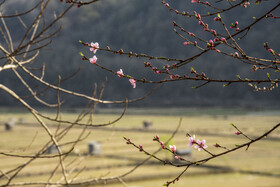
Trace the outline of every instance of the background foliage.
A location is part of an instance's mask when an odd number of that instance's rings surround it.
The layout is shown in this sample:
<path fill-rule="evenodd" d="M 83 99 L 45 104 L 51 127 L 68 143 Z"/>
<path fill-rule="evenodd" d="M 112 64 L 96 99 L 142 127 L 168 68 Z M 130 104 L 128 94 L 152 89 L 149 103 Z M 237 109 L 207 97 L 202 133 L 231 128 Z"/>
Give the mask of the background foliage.
<path fill-rule="evenodd" d="M 87 94 L 91 94 L 95 81 L 100 85 L 108 76 L 108 83 L 103 96 L 106 100 L 121 99 L 125 97 L 131 98 L 142 95 L 150 90 L 154 85 L 137 84 L 137 89 L 133 89 L 127 81 L 106 73 L 90 64 L 84 65 L 80 58 L 79 52 L 86 49 L 77 41 L 81 40 L 87 42 L 99 42 L 101 47 L 109 45 L 111 49 L 130 51 L 158 56 L 183 58 L 189 57 L 195 53 L 196 49 L 184 46 L 183 41 L 174 33 L 172 24 L 173 20 L 196 34 L 204 34 L 197 22 L 186 22 L 187 18 L 176 15 L 165 7 L 160 5 L 160 1 L 141 0 L 108 0 L 99 2 L 83 7 L 82 12 L 77 8 L 70 11 L 62 21 L 62 31 L 48 48 L 44 49 L 39 57 L 40 62 L 46 64 L 46 80 L 56 82 L 59 73 L 63 77 L 69 76 L 81 66 L 83 67 L 76 77 L 62 83 L 62 87 L 67 88 Z M 190 89 L 200 83 L 184 81 L 178 81 L 171 84 L 167 83 L 155 94 L 145 100 L 133 105 L 142 106 L 220 106 L 264 107 L 278 107 L 280 103 L 278 98 L 279 88 L 269 92 L 255 92 L 249 86 L 238 84 L 225 87 L 221 84 L 210 84 L 198 89 Z M 193 63 L 179 71 L 189 73 L 191 67 L 195 67 L 198 72 L 201 68 L 208 75 L 220 78 L 232 78 L 238 75 L 242 77 L 255 78 L 265 73 L 260 71 L 254 72 L 245 65 L 239 63 L 233 59 L 222 56 L 213 51 L 201 57 Z M 257 24 L 242 41 L 240 45 L 247 50 L 248 55 L 259 57 L 267 57 L 267 52 L 263 47 L 263 42 L 268 42 L 272 48 L 277 48 L 280 39 L 277 35 L 278 26 L 269 19 Z M 146 72 L 143 64 L 144 60 L 113 55 L 99 51 L 98 53 L 99 62 L 116 70 L 123 69 L 127 75 L 131 73 L 136 77 L 149 76 L 148 78 L 156 78 Z M 228 12 L 225 16 L 227 24 L 233 23 L 238 15 L 240 24 L 253 20 L 252 15 L 261 15 L 263 10 L 270 7 L 270 2 L 263 2 L 262 6 L 252 5 L 246 9 L 242 7 L 238 8 L 239 12 Z M 0 76 L 0 81 L 9 84 L 20 96 L 25 88 L 21 87 L 16 78 L 10 76 L 9 72 L 3 72 Z M 14 0 L 7 4 L 5 12 L 14 12 L 15 8 L 20 12 L 32 5 L 32 1 L 18 1 Z M 171 5 L 181 11 L 188 8 L 203 13 L 203 7 L 199 6 L 188 1 L 176 0 Z M 16 105 L 15 101 L 0 91 L 0 105 Z M 10 19 L 7 24 L 14 25 L 15 38 L 20 38 L 21 33 L 17 19 Z M 70 104 L 77 107 L 83 105 L 83 100 L 76 100 Z M 53 1 L 52 6 L 60 7 L 65 6 L 58 1 Z M 54 99 L 56 95 L 46 94 L 44 98 Z M 49 11 L 50 16 L 54 13 Z M 8 8 L 13 5 L 13 9 Z M 33 15 L 29 15 L 31 20 Z M 266 35 L 262 34 L 265 30 Z"/>

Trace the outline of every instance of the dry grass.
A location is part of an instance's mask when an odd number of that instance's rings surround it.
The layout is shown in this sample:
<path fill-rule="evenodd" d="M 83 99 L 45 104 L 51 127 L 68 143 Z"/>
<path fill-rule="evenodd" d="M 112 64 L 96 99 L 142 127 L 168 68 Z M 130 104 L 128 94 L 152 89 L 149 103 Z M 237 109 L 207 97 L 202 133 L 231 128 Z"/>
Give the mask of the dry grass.
<path fill-rule="evenodd" d="M 91 133 L 87 139 L 77 145 L 77 148 L 82 156 L 78 157 L 73 153 L 66 161 L 66 165 L 69 164 L 69 168 L 76 168 L 72 176 L 80 169 L 86 168 L 79 177 L 84 178 L 106 176 L 115 176 L 127 172 L 137 163 L 146 158 L 146 156 L 125 143 L 122 136 L 130 137 L 135 144 L 142 144 L 146 150 L 153 152 L 159 148 L 158 144 L 152 141 L 153 137 L 158 133 L 162 139 L 167 139 L 179 123 L 179 115 L 163 115 L 165 116 L 155 115 L 138 114 L 136 115 L 126 115 L 123 119 L 112 126 L 105 129 L 90 129 Z M 236 172 L 228 173 L 214 173 L 217 171 L 204 168 L 198 168 L 192 167 L 188 171 L 175 186 L 187 186 L 198 187 L 207 185 L 216 187 L 223 186 L 231 187 L 232 186 L 268 186 L 272 187 L 280 184 L 280 152 L 279 148 L 280 144 L 279 139 L 275 141 L 269 137 L 267 139 L 252 145 L 248 151 L 240 150 L 232 154 L 210 161 L 205 165 L 211 165 L 227 167 L 231 167 Z M 264 130 L 268 129 L 280 121 L 280 115 L 187 115 L 182 115 L 183 119 L 181 129 L 170 144 L 176 144 L 178 149 L 182 149 L 187 148 L 188 139 L 186 137 L 186 133 L 196 134 L 197 138 L 207 140 L 208 149 L 216 154 L 221 150 L 212 146 L 216 142 L 229 148 L 246 141 L 246 139 L 239 136 L 234 135 L 235 130 L 228 124 L 233 123 L 249 135 L 253 137 L 263 134 Z M 18 125 L 10 132 L 5 132 L 2 126 L 0 130 L 0 151 L 5 152 L 19 153 L 23 155 L 34 154 L 39 150 L 41 146 L 49 140 L 49 138 L 44 130 L 39 126 L 30 126 Z M 168 166 L 151 164 L 145 165 L 138 169 L 131 175 L 124 179 L 129 186 L 161 186 L 166 180 L 170 180 L 178 174 L 184 168 L 176 168 Z M 51 159 L 39 159 L 23 170 L 15 181 L 27 181 L 46 180 L 50 172 L 57 164 L 58 158 Z M 27 161 L 29 159 L 7 157 L 0 155 L 0 170 L 6 171 Z M 102 143 L 102 156 L 87 156 L 83 154 L 87 152 L 87 143 L 92 140 L 98 141 Z M 24 117 L 27 122 L 34 123 L 33 117 L 28 114 L 0 114 L 1 122 L 13 117 L 19 118 Z M 94 116 L 96 124 L 114 120 L 118 115 L 98 114 Z M 82 129 L 78 128 L 74 128 L 60 143 L 77 138 Z M 153 121 L 153 127 L 149 132 L 136 131 L 142 128 L 142 121 L 147 120 Z M 207 156 L 206 153 L 193 150 L 193 158 L 198 159 Z M 171 155 L 161 150 L 158 157 L 171 159 Z M 280 130 L 276 130 L 270 137 L 280 138 Z M 73 114 L 64 114 L 67 119 L 74 119 Z M 125 186 L 120 182 L 117 184 L 110 184 L 107 186 Z M 60 178 L 61 174 L 59 172 L 54 180 Z M 69 149 L 67 146 L 61 148 L 65 151 Z M 50 129 L 55 132 L 55 127 Z M 119 131 L 120 128 L 127 131 Z M 268 175 L 273 174 L 279 177 Z M 162 130 L 167 130 L 163 133 L 162 134 Z"/>

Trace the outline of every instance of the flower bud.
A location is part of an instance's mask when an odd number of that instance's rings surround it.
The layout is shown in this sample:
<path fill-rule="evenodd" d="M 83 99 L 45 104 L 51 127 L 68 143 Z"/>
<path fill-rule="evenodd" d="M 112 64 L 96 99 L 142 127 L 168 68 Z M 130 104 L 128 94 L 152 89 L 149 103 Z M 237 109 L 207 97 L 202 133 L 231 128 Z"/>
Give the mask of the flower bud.
<path fill-rule="evenodd" d="M 220 40 L 225 43 L 227 43 L 226 39 L 225 39 L 223 36 Z"/>
<path fill-rule="evenodd" d="M 220 18 L 216 17 L 215 16 L 213 20 L 216 21 L 220 21 Z"/>
<path fill-rule="evenodd" d="M 237 135 L 239 135 L 242 134 L 238 131 L 234 133 Z"/>

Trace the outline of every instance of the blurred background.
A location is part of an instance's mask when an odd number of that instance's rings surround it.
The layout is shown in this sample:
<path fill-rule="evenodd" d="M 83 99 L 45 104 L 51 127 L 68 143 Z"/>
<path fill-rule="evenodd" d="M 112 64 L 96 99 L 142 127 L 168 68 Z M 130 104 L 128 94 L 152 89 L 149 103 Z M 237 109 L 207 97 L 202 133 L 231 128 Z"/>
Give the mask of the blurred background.
<path fill-rule="evenodd" d="M 219 83 L 211 83 L 197 89 L 191 88 L 201 84 L 201 82 L 188 81 L 178 81 L 165 84 L 145 100 L 130 104 L 125 116 L 111 126 L 98 128 L 87 127 L 88 136 L 81 140 L 69 154 L 65 161 L 70 178 L 81 180 L 116 176 L 128 172 L 149 157 L 123 141 L 123 136 L 130 138 L 137 145 L 141 144 L 150 154 L 161 148 L 153 139 L 156 134 L 165 142 L 170 138 L 169 145 L 176 145 L 178 150 L 186 153 L 187 160 L 195 161 L 209 156 L 206 152 L 200 151 L 188 146 L 187 132 L 201 140 L 205 139 L 210 152 L 217 154 L 225 150 L 212 146 L 217 143 L 230 149 L 249 141 L 244 137 L 235 135 L 236 130 L 230 124 L 234 124 L 252 138 L 258 137 L 278 123 L 280 119 L 279 110 L 280 104 L 278 88 L 268 92 L 257 92 L 245 84 L 233 84 L 225 87 Z M 141 97 L 157 85 L 138 83 L 134 90 L 128 81 L 81 60 L 80 51 L 88 57 L 93 55 L 89 48 L 80 44 L 79 40 L 86 42 L 98 42 L 101 48 L 108 46 L 113 50 L 123 50 L 127 52 L 184 59 L 191 57 L 199 51 L 195 48 L 183 45 L 183 40 L 174 32 L 173 21 L 175 21 L 186 30 L 202 37 L 206 40 L 213 39 L 203 31 L 196 20 L 176 15 L 158 1 L 144 0 L 101 0 L 90 5 L 71 9 L 53 30 L 58 29 L 61 25 L 61 30 L 50 45 L 42 49 L 36 61 L 29 66 L 36 73 L 41 74 L 42 64 L 46 65 L 44 80 L 56 84 L 59 75 L 65 78 L 80 70 L 75 76 L 61 83 L 61 87 L 91 96 L 96 82 L 100 92 L 102 83 L 108 79 L 103 96 L 103 100 L 120 100 Z M 244 186 L 249 187 L 264 186 L 275 187 L 280 185 L 279 145 L 280 130 L 278 129 L 263 140 L 251 145 L 247 151 L 243 149 L 210 161 L 203 165 L 190 167 L 175 186 L 198 186 L 229 187 Z M 0 185 L 4 185 L 8 177 L 4 177 L 4 173 L 26 163 L 29 158 L 5 156 L 5 153 L 25 155 L 35 155 L 49 140 L 49 136 L 30 112 L 21 110 L 19 102 L 0 90 L 0 170 L 1 174 Z M 191 68 L 217 79 L 235 79 L 238 74 L 241 78 L 267 79 L 267 72 L 259 71 L 253 72 L 251 66 L 211 51 L 178 70 L 176 73 L 190 75 Z M 164 166 L 157 160 L 150 159 L 134 172 L 123 179 L 112 181 L 106 186 L 160 186 L 167 181 L 176 178 L 184 168 Z M 262 45 L 267 41 L 273 50 L 280 46 L 279 27 L 273 19 L 268 19 L 257 24 L 239 43 L 249 56 L 264 58 L 272 58 Z M 140 79 L 144 77 L 149 80 L 158 80 L 164 78 L 143 67 L 146 60 L 154 66 L 163 67 L 167 62 L 115 55 L 100 50 L 96 52 L 98 63 L 115 71 L 122 69 L 124 73 Z M 23 169 L 13 182 L 47 181 L 59 162 L 59 158 L 38 159 Z M 264 1 L 261 6 L 237 7 L 235 11 L 230 11 L 222 16 L 227 25 L 239 20 L 240 28 L 254 21 L 254 17 L 258 17 L 273 5 L 272 1 Z M 0 75 L 0 82 L 14 91 L 32 106 L 45 115 L 55 118 L 57 114 L 55 110 L 45 109 L 28 95 L 29 93 L 15 75 L 9 71 L 2 71 Z M 105 105 L 99 104 L 93 115 L 84 117 L 82 122 L 88 123 L 92 119 L 93 125 L 104 124 L 114 121 L 119 118 L 123 111 L 123 105 Z M 61 119 L 73 122 L 79 118 L 79 113 L 88 101 L 72 97 L 61 93 L 60 97 L 65 101 L 62 106 L 68 110 L 61 110 Z M 35 1 L 25 0 L 10 0 L 0 7 L 0 11 L 8 15 L 29 10 L 33 6 Z M 63 152 L 67 152 L 83 131 L 82 127 L 75 124 L 59 143 Z M 14 45 L 18 45 L 25 31 L 18 18 L 4 18 L 11 33 Z M 169 4 L 180 11 L 195 11 L 206 15 L 209 10 L 185 0 L 171 0 Z M 52 0 L 45 16 L 47 23 L 57 14 L 68 5 L 57 0 Z M 51 132 L 57 132 L 70 126 L 45 120 Z M 47 90 L 39 95 L 51 103 L 56 102 L 56 92 Z M 45 90 L 28 76 L 18 70 L 35 90 Z M 156 155 L 162 159 L 175 162 L 173 155 L 163 150 Z M 209 22 L 209 27 L 214 28 L 219 32 L 223 32 L 221 27 L 210 18 L 203 18 L 204 22 Z M 22 17 L 27 25 L 31 25 L 37 10 Z M 58 152 L 50 144 L 45 155 L 50 156 Z M 62 172 L 56 171 L 52 181 L 62 181 Z M 178 133 L 172 138 L 172 134 L 182 119 Z M 269 72 L 272 79 L 277 77 L 277 72 Z M 96 182 L 92 186 L 105 186 Z M 219 1 L 222 7 L 225 1 Z M 0 43 L 5 43 L 2 37 Z M 5 63 L 2 59 L 1 66 Z"/>
<path fill-rule="evenodd" d="M 110 100 L 139 97 L 150 91 L 155 85 L 138 83 L 137 88 L 133 89 L 127 79 L 122 79 L 81 60 L 78 52 L 82 52 L 89 57 L 92 53 L 77 41 L 90 42 L 98 42 L 101 48 L 108 46 L 114 50 L 122 49 L 126 52 L 132 51 L 134 53 L 185 59 L 197 53 L 197 49 L 191 46 L 184 46 L 183 41 L 173 30 L 173 20 L 190 32 L 194 33 L 208 40 L 212 38 L 204 33 L 196 20 L 181 16 L 169 11 L 160 1 L 140 0 L 104 0 L 79 8 L 73 8 L 61 21 L 62 30 L 49 46 L 43 49 L 36 62 L 38 69 L 44 63 L 46 67 L 46 74 L 45 81 L 56 82 L 59 74 L 64 78 L 69 76 L 81 67 L 80 72 L 73 78 L 62 83 L 61 87 L 91 95 L 94 83 L 102 84 L 107 76 L 108 80 L 102 99 Z M 279 95 L 279 88 L 269 92 L 256 92 L 246 84 L 235 84 L 225 87 L 219 83 L 208 84 L 198 89 L 192 89 L 193 86 L 197 86 L 202 83 L 189 81 L 180 81 L 165 84 L 155 93 L 145 100 L 132 104 L 132 106 L 143 107 L 164 107 L 176 106 L 181 107 L 211 107 L 215 106 L 228 107 L 263 108 L 279 108 L 280 104 Z M 266 72 L 259 71 L 252 72 L 251 66 L 212 51 L 180 69 L 177 73 L 189 75 L 191 67 L 213 78 L 235 79 L 238 74 L 243 78 L 255 78 L 266 79 Z M 280 39 L 278 35 L 278 26 L 273 19 L 268 19 L 257 24 L 239 44 L 251 56 L 271 58 L 263 46 L 263 42 L 268 42 L 272 48 L 276 49 Z M 145 78 L 151 80 L 157 80 L 164 77 L 156 76 L 149 70 L 145 68 L 143 62 L 148 60 L 153 65 L 161 67 L 164 62 L 146 59 L 129 58 L 125 56 L 116 55 L 98 50 L 97 55 L 99 64 L 117 71 L 122 68 L 124 73 L 137 78 Z M 229 25 L 238 19 L 240 27 L 254 21 L 253 17 L 257 17 L 272 5 L 267 1 L 258 6 L 253 4 L 247 8 L 241 7 L 224 15 L 225 22 Z M 12 13 L 16 10 L 20 12 L 26 10 L 33 5 L 34 1 L 14 0 L 7 3 L 0 8 L 7 14 Z M 0 80 L 22 96 L 26 95 L 25 89 L 15 77 L 7 71 L 0 74 Z M 180 11 L 196 11 L 202 14 L 210 11 L 190 1 L 172 1 L 168 3 Z M 8 19 L 7 24 L 11 29 L 15 45 L 22 36 L 22 28 L 18 19 Z M 15 106 L 20 105 L 5 93 L 0 92 L 0 106 Z M 48 12 L 46 18 L 52 18 L 55 10 L 61 9 L 65 4 L 58 1 L 52 1 L 50 5 L 55 8 Z M 76 99 L 72 100 L 68 95 L 66 99 L 72 102 L 65 102 L 64 106 L 81 107 L 86 101 Z M 209 21 L 209 27 L 214 28 L 219 32 L 220 27 L 209 18 L 205 18 L 203 22 Z M 44 97 L 48 100 L 54 100 L 57 95 L 45 93 Z M 32 20 L 32 13 L 25 18 Z M 29 103 L 33 103 L 33 99 L 29 99 Z M 275 77 L 272 71 L 271 78 Z M 109 104 L 102 107 L 111 107 Z"/>

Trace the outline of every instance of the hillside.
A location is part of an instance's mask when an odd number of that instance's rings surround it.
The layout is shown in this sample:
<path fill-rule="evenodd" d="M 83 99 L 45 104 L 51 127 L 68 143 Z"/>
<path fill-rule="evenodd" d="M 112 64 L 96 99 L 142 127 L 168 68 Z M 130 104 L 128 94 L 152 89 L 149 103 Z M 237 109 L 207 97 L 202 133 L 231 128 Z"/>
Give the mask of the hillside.
<path fill-rule="evenodd" d="M 108 80 L 103 97 L 108 100 L 139 97 L 156 85 L 137 84 L 137 88 L 133 89 L 127 80 L 121 79 L 80 60 L 79 51 L 89 55 L 89 50 L 80 44 L 79 40 L 87 42 L 98 42 L 102 48 L 109 46 L 113 49 L 143 53 L 155 56 L 186 58 L 191 56 L 197 52 L 194 48 L 183 46 L 183 40 L 174 33 L 172 24 L 173 20 L 194 33 L 203 34 L 197 22 L 193 22 L 186 18 L 171 12 L 158 1 L 144 0 L 109 0 L 97 2 L 89 6 L 72 9 L 61 22 L 62 30 L 54 40 L 52 44 L 42 51 L 37 61 L 39 68 L 42 63 L 46 63 L 46 80 L 56 82 L 59 73 L 63 77 L 69 76 L 80 67 L 82 68 L 76 77 L 62 83 L 62 87 L 91 95 L 95 82 L 100 86 L 107 76 Z M 256 92 L 246 85 L 237 84 L 225 87 L 221 84 L 210 84 L 198 89 L 192 89 L 192 87 L 201 84 L 196 82 L 181 81 L 174 83 L 168 83 L 164 85 L 155 93 L 145 100 L 135 104 L 137 106 L 169 106 L 173 105 L 180 106 L 231 106 L 254 107 L 280 107 L 279 88 L 269 92 Z M 252 78 L 262 78 L 267 73 L 261 72 L 253 72 L 249 65 L 241 64 L 214 52 L 203 56 L 179 71 L 189 73 L 191 67 L 204 72 L 208 75 L 220 78 L 232 78 L 238 76 Z M 280 41 L 277 22 L 269 21 L 267 23 L 263 22 L 255 26 L 240 44 L 250 56 L 267 57 L 267 53 L 263 47 L 263 42 L 267 42 L 276 49 Z M 123 69 L 127 73 L 139 78 L 143 76 L 149 79 L 158 79 L 145 69 L 143 63 L 146 59 L 129 58 L 100 51 L 97 53 L 99 63 L 115 70 Z M 242 8 L 237 9 L 241 12 L 230 12 L 226 17 L 229 24 L 238 18 L 242 28 L 242 23 L 253 21 L 251 17 L 260 15 L 274 3 L 269 2 L 262 3 L 263 7 L 253 5 L 246 9 Z M 2 72 L 0 76 L 0 80 L 21 95 L 26 95 L 25 88 L 19 86 L 19 81 L 8 72 Z M 180 10 L 205 12 L 189 2 L 181 0 L 169 3 Z M 17 103 L 1 91 L 0 105 L 17 105 Z M 81 106 L 84 102 L 76 100 L 66 103 L 69 106 Z M 9 11 L 20 10 L 21 5 L 11 3 Z M 54 1 L 52 6 L 58 8 L 63 5 L 58 2 Z M 13 32 L 15 38 L 19 38 L 20 32 Z M 16 20 L 12 20 L 8 25 L 17 25 Z M 46 95 L 49 100 L 54 99 L 55 95 Z"/>

